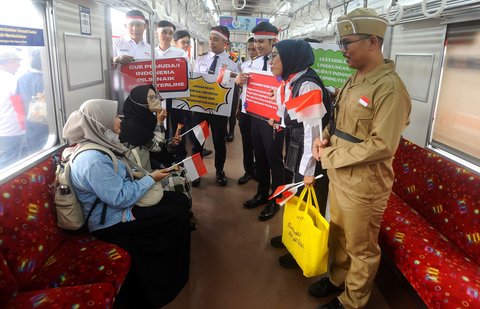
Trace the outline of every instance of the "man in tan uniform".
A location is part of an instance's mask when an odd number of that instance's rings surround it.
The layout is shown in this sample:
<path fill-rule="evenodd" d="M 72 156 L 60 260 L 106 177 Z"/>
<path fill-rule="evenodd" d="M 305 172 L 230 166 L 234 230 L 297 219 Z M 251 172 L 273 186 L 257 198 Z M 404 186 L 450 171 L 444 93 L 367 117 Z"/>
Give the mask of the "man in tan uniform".
<path fill-rule="evenodd" d="M 357 70 L 350 78 L 338 94 L 334 117 L 324 132 L 324 141 L 315 140 L 313 147 L 313 155 L 327 171 L 330 180 L 329 195 L 331 214 L 329 247 L 333 258 L 330 267 L 330 277 L 321 279 L 310 287 L 309 291 L 312 296 L 322 297 L 341 292 L 339 297 L 318 308 L 362 308 L 366 306 L 372 290 L 374 278 L 380 262 L 381 251 L 377 241 L 382 218 L 393 183 L 394 176 L 392 162 L 402 132 L 408 124 L 411 105 L 410 98 L 402 81 L 394 71 L 394 62 L 384 59 L 381 49 L 387 24 L 373 9 L 359 8 L 337 19 L 338 34 L 340 38 L 339 45 L 349 66 Z"/>

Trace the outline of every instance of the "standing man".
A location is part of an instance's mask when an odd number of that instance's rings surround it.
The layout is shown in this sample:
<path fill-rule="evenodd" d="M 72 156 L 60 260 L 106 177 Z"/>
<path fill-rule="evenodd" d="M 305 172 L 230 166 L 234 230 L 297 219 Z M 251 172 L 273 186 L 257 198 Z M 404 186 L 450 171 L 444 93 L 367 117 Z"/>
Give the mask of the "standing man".
<path fill-rule="evenodd" d="M 195 65 L 194 72 L 215 75 L 217 77 L 223 65 L 227 65 L 227 69 L 233 72 L 239 72 L 239 62 L 234 62 L 225 50 L 228 43 L 230 34 L 228 28 L 222 26 L 218 26 L 211 29 L 209 40 L 209 46 L 211 51 L 199 56 Z M 203 113 L 194 113 L 194 125 L 198 124 L 204 120 L 208 122 L 211 128 L 213 141 L 215 150 L 215 159 L 216 177 L 217 183 L 221 186 L 227 185 L 227 179 L 223 169 L 226 158 L 226 151 L 225 138 L 227 131 L 227 127 L 228 117 Z M 194 142 L 193 153 L 201 152 L 203 146 L 196 141 Z M 191 186 L 198 186 L 200 183 L 200 178 L 193 182 Z"/>
<path fill-rule="evenodd" d="M 190 41 L 191 37 L 188 31 L 184 30 L 179 30 L 174 32 L 173 37 L 174 45 L 179 48 L 185 51 L 187 59 L 189 63 L 189 70 L 192 71 L 193 69 L 191 65 L 190 56 L 190 49 L 191 45 Z M 192 120 L 192 112 L 184 112 L 183 115 L 183 123 L 185 126 L 186 131 L 191 128 Z M 187 153 L 186 150 L 185 139 L 182 139 L 182 141 L 178 148 L 181 152 Z M 203 158 L 213 153 L 212 151 L 205 148 L 203 148 L 201 154 Z M 193 136 L 192 145 L 195 139 Z"/>
<path fill-rule="evenodd" d="M 156 48 L 156 53 L 160 59 L 164 58 L 183 57 L 187 58 L 187 53 L 181 49 L 171 45 L 174 32 L 176 28 L 174 24 L 166 20 L 162 20 L 158 22 L 156 31 L 159 44 Z M 167 120 L 167 124 L 166 126 L 168 139 L 174 138 L 178 123 L 186 124 L 182 121 L 185 111 L 172 108 L 173 98 L 166 98 Z M 184 138 L 175 150 L 175 161 L 178 162 L 182 161 L 187 155 Z M 189 128 L 184 128 L 185 130 Z"/>
<path fill-rule="evenodd" d="M 240 104 L 238 104 L 237 114 L 239 126 L 242 137 L 243 161 L 243 165 L 245 172 L 243 176 L 238 179 L 238 184 L 242 185 L 247 183 L 249 180 L 253 179 L 255 174 L 254 157 L 252 142 L 251 120 L 252 116 L 242 112 L 242 107 L 246 97 L 246 93 L 242 93 L 240 100 Z M 250 37 L 247 42 L 247 53 L 249 57 L 249 60 L 242 63 L 241 68 L 242 73 L 247 69 L 252 69 L 253 61 L 259 56 L 255 47 L 254 38 Z M 238 74 L 235 83 L 240 86 L 244 84 L 241 81 L 241 74 Z"/>
<path fill-rule="evenodd" d="M 329 199 L 331 210 L 330 234 L 329 245 L 333 259 L 330 266 L 330 278 L 324 278 L 312 285 L 309 290 L 310 294 L 317 297 L 324 297 L 336 293 L 341 293 L 338 297 L 318 308 L 361 308 L 365 307 L 371 294 L 374 278 L 380 262 L 381 252 L 378 242 L 379 228 L 392 186 L 394 177 L 392 162 L 402 132 L 408 124 L 411 107 L 411 101 L 404 84 L 394 70 L 394 63 L 389 60 L 384 60 L 381 48 L 388 23 L 372 9 L 359 8 L 344 16 L 339 17 L 337 21 L 338 34 L 340 38 L 339 45 L 349 66 L 357 70 L 350 78 L 339 92 L 333 118 L 323 135 L 324 140 L 316 139 L 313 146 L 313 154 L 316 159 L 321 161 L 323 168 L 327 169 L 329 180 Z"/>
<path fill-rule="evenodd" d="M 0 81 L 1 85 L 0 92 L 0 170 L 15 163 L 20 158 L 21 148 L 24 143 L 21 142 L 25 134 L 25 112 L 21 100 L 14 100 L 17 85 L 15 75 L 20 66 L 21 59 L 14 48 L 1 46 L 0 49 Z"/>
<path fill-rule="evenodd" d="M 284 184 L 284 171 L 283 158 L 284 130 L 278 131 L 265 120 L 252 116 L 251 121 L 252 140 L 257 169 L 258 188 L 254 197 L 244 203 L 244 207 L 248 209 L 254 208 L 264 204 L 267 204 L 258 217 L 260 221 L 265 221 L 271 219 L 279 209 L 279 205 L 275 203 L 275 198 L 268 202 L 268 197 L 270 193 L 275 191 L 278 186 Z M 261 22 L 252 29 L 256 50 L 257 48 L 258 56 L 253 62 L 252 69 L 271 72 L 270 66 L 268 65 L 271 60 L 271 54 L 273 46 L 277 41 L 278 29 L 269 22 Z M 248 74 L 242 74 L 238 78 L 240 87 L 247 82 Z"/>
<path fill-rule="evenodd" d="M 152 46 L 144 40 L 144 33 L 147 27 L 146 19 L 142 12 L 138 10 L 133 10 L 126 13 L 125 26 L 129 35 L 113 40 L 113 64 L 126 64 L 138 60 L 152 59 Z"/>

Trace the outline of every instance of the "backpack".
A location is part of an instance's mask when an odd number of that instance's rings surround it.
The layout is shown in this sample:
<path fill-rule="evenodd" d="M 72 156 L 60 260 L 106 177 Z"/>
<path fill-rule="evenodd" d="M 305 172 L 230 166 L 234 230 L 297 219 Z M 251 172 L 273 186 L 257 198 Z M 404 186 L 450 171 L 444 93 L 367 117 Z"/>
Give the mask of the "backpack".
<path fill-rule="evenodd" d="M 87 150 L 98 150 L 110 156 L 113 162 L 115 174 L 117 171 L 117 159 L 111 150 L 95 143 L 87 143 L 80 146 L 66 148 L 62 153 L 61 159 L 54 157 L 57 165 L 55 174 L 54 193 L 54 203 L 56 208 L 57 218 L 57 226 L 66 230 L 79 230 L 87 223 L 95 207 L 102 201 L 97 197 L 85 220 L 84 216 L 82 206 L 75 193 L 71 181 L 71 165 L 76 156 L 80 153 Z M 107 206 L 104 204 L 102 215 L 101 224 L 104 224 Z"/>

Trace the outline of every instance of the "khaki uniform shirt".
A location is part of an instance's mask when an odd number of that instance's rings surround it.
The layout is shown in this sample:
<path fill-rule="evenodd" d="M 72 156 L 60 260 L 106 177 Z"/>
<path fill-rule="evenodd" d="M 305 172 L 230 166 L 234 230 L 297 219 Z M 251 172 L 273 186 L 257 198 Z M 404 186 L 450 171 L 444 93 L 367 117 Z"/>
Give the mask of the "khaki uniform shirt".
<path fill-rule="evenodd" d="M 392 61 L 387 60 L 384 64 L 360 78 L 356 72 L 347 82 L 338 95 L 335 119 L 337 128 L 342 131 L 364 141 L 355 143 L 342 139 L 334 135 L 330 137 L 330 146 L 324 150 L 321 161 L 323 168 L 327 169 L 330 183 L 338 189 L 350 194 L 361 197 L 368 198 L 390 194 L 394 177 L 392 161 L 403 130 L 409 123 L 409 116 L 411 108 L 411 100 L 403 83 L 399 77 L 394 71 L 394 65 Z M 324 136 L 329 137 L 327 126 Z M 359 102 L 368 102 L 366 107 Z"/>

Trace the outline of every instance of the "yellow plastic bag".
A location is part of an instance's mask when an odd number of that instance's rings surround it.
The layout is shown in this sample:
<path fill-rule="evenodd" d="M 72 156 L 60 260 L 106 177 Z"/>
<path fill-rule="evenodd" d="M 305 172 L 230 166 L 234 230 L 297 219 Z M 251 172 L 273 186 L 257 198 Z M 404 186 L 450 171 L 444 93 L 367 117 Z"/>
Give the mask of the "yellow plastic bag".
<path fill-rule="evenodd" d="M 291 198 L 285 205 L 283 224 L 282 241 L 288 250 L 293 256 L 303 271 L 303 275 L 307 277 L 317 276 L 327 272 L 328 262 L 328 243 L 329 223 L 324 219 L 320 213 L 315 193 L 312 185 L 304 188 L 300 196 Z M 307 193 L 307 200 L 305 203 L 304 198 Z"/>

